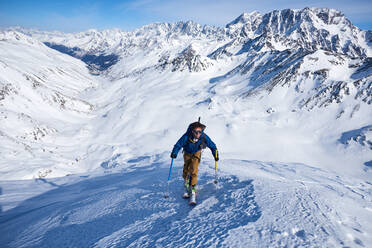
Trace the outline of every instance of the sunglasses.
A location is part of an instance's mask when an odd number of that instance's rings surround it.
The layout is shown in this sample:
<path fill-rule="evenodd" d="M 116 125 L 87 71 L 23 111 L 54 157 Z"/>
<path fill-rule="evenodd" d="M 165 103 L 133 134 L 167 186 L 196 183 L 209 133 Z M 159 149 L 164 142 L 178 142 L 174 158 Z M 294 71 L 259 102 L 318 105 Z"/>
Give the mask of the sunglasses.
<path fill-rule="evenodd" d="M 201 134 L 201 131 L 197 131 L 193 130 L 192 132 L 195 134 Z"/>

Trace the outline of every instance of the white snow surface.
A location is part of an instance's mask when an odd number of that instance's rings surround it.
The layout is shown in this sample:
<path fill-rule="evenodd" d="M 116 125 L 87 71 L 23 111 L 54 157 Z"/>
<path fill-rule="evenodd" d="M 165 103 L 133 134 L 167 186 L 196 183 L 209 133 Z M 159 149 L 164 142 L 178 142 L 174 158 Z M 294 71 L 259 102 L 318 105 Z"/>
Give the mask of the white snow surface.
<path fill-rule="evenodd" d="M 181 177 L 183 162 L 180 158 L 175 161 L 170 186 L 170 198 L 164 199 L 165 181 L 169 169 L 168 154 L 158 154 L 153 156 L 136 158 L 128 161 L 125 169 L 114 169 L 106 173 L 91 173 L 53 179 L 42 179 L 1 182 L 2 192 L 0 199 L 2 210 L 0 217 L 0 243 L 5 247 L 285 247 L 367 247 L 372 241 L 372 228 L 370 224 L 372 220 L 372 182 L 337 175 L 318 168 L 296 163 L 267 163 L 251 160 L 222 159 L 219 163 L 221 168 L 217 187 L 213 182 L 214 161 L 204 158 L 200 166 L 199 183 L 197 198 L 198 204 L 194 207 L 189 206 L 186 200 L 182 198 L 182 182 Z"/>
<path fill-rule="evenodd" d="M 0 247 L 313 247 L 368 247 L 372 242 L 372 80 L 371 59 L 372 49 L 365 39 L 366 32 L 355 27 L 338 10 L 307 8 L 302 10 L 275 11 L 262 15 L 257 12 L 243 14 L 223 28 L 203 26 L 193 22 L 154 23 L 129 33 L 117 29 L 69 34 L 12 28 L 0 32 Z M 221 159 L 218 163 L 219 183 L 214 186 L 214 164 L 210 150 L 204 151 L 200 169 L 197 207 L 190 207 L 182 197 L 182 154 L 175 160 L 170 187 L 170 199 L 164 199 L 170 161 L 169 154 L 176 141 L 199 116 L 207 126 L 206 132 L 217 145 Z M 80 49 L 79 53 L 91 55 L 114 54 L 120 58 L 117 63 L 96 75 L 82 61 L 47 47 L 43 41 Z"/>

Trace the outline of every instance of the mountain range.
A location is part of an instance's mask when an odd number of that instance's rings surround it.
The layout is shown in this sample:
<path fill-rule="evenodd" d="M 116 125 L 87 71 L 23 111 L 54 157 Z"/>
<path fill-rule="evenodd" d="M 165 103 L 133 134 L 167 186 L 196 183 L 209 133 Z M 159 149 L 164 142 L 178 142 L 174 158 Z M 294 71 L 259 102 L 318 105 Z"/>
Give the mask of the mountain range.
<path fill-rule="evenodd" d="M 372 157 L 371 147 L 372 101 L 372 31 L 359 29 L 338 10 L 323 8 L 305 8 L 300 10 L 292 9 L 277 10 L 264 14 L 256 12 L 244 13 L 223 27 L 201 25 L 192 21 L 172 23 L 154 23 L 129 32 L 118 29 L 93 30 L 77 33 L 52 32 L 14 27 L 3 29 L 0 33 L 0 108 L 1 128 L 0 170 L 3 179 L 60 176 L 101 168 L 114 167 L 134 156 L 168 152 L 189 123 L 201 116 L 220 146 L 222 156 L 278 161 L 301 162 L 347 173 L 369 173 Z"/>

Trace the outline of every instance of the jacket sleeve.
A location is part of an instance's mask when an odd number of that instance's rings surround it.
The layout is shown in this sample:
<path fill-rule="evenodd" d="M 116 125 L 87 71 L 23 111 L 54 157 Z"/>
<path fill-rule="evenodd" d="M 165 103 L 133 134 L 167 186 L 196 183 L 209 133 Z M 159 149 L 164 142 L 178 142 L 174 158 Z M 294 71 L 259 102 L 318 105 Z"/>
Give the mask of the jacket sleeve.
<path fill-rule="evenodd" d="M 177 155 L 180 149 L 185 145 L 188 138 L 188 135 L 187 137 L 186 132 L 177 142 L 174 146 L 172 152 L 172 153 Z"/>
<path fill-rule="evenodd" d="M 205 134 L 205 139 L 207 147 L 211 150 L 213 157 L 217 156 L 216 155 L 216 150 L 218 155 L 218 153 L 217 148 L 214 142 L 210 139 L 208 135 Z"/>

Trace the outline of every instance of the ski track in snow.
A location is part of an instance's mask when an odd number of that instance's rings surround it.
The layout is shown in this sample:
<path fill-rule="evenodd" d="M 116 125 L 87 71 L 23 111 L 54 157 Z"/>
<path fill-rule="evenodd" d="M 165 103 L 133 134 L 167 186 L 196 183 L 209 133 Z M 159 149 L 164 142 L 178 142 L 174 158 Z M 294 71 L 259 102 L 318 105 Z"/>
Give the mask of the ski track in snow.
<path fill-rule="evenodd" d="M 1 182 L 3 193 L 0 199 L 0 204 L 7 208 L 0 216 L 0 242 L 3 247 L 285 247 L 339 247 L 343 246 L 360 247 L 368 247 L 371 237 L 372 182 L 350 182 L 323 170 L 300 164 L 287 165 L 278 163 L 267 163 L 256 161 L 222 160 L 222 169 L 217 187 L 213 183 L 213 161 L 202 161 L 197 199 L 198 203 L 195 207 L 189 206 L 187 200 L 182 199 L 181 161 L 176 161 L 170 188 L 170 199 L 164 199 L 165 181 L 168 171 L 168 163 L 157 161 L 150 164 L 140 158 L 131 160 L 132 165 L 127 168 L 102 175 L 88 176 L 80 175 L 56 179 L 46 179 L 30 181 L 23 186 L 21 181 Z M 34 189 L 34 197 L 29 197 Z"/>

